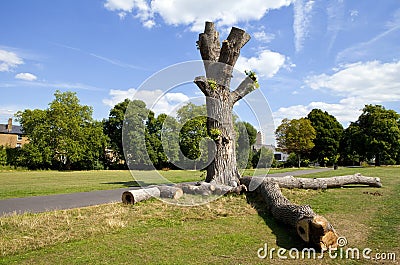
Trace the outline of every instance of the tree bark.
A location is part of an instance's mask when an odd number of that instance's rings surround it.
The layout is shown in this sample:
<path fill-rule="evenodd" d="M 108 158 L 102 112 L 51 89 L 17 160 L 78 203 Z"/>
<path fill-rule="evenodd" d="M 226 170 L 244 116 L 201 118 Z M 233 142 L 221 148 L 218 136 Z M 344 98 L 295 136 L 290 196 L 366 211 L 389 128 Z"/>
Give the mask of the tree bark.
<path fill-rule="evenodd" d="M 132 204 L 152 198 L 163 198 L 174 199 L 176 200 L 182 197 L 184 193 L 180 187 L 174 186 L 161 185 L 159 186 L 153 186 L 141 189 L 131 190 L 125 191 L 122 195 L 122 202 L 128 204 Z"/>
<path fill-rule="evenodd" d="M 210 164 L 207 169 L 206 182 L 214 182 L 219 185 L 229 185 L 235 187 L 238 185 L 238 181 L 239 175 L 236 162 L 235 139 L 235 134 L 232 117 L 232 110 L 235 102 L 255 89 L 249 89 L 250 86 L 240 86 L 233 92 L 230 91 L 230 83 L 232 76 L 233 68 L 240 54 L 240 50 L 250 39 L 250 35 L 243 30 L 233 27 L 227 39 L 223 41 L 222 47 L 220 46 L 219 35 L 212 22 L 206 22 L 204 33 L 199 34 L 199 39 L 197 43 L 205 68 L 206 76 L 196 77 L 194 81 L 206 97 L 207 115 L 207 129 L 214 141 L 214 145 L 209 146 L 209 155 L 213 156 Z"/>
<path fill-rule="evenodd" d="M 309 205 L 297 205 L 290 202 L 287 198 L 283 196 L 278 183 L 271 181 L 263 181 L 256 191 L 261 195 L 266 203 L 268 209 L 272 214 L 273 217 L 279 221 L 296 229 L 297 233 L 303 241 L 319 247 L 324 250 L 336 247 L 337 243 L 338 235 L 331 224 L 323 217 L 316 214 L 314 212 Z M 246 185 L 248 179 L 242 179 L 244 184 Z"/>
<path fill-rule="evenodd" d="M 206 182 L 198 182 L 200 183 L 192 184 L 187 183 L 177 184 L 176 186 L 182 189 L 185 194 L 200 195 L 204 196 L 215 195 L 223 195 L 235 193 L 236 194 L 240 194 L 243 190 L 243 189 L 247 190 L 247 188 L 243 185 L 242 185 L 235 187 L 230 186 L 226 185 L 219 185 L 213 184 Z"/>
<path fill-rule="evenodd" d="M 160 198 L 176 199 L 174 200 L 176 200 L 182 197 L 184 193 L 182 189 L 176 186 L 171 186 L 164 185 L 160 186 L 156 186 L 160 191 Z"/>
<path fill-rule="evenodd" d="M 280 188 L 324 189 L 329 188 L 337 188 L 352 184 L 358 184 L 367 185 L 371 187 L 381 187 L 382 185 L 379 178 L 366 177 L 356 173 L 355 175 L 339 176 L 328 178 L 295 178 L 292 176 L 277 178 L 279 177 L 244 177 L 240 179 L 240 183 L 246 186 L 250 191 L 254 189 L 250 186 L 256 186 L 256 192 L 261 194 L 269 210 L 272 214 L 274 218 L 296 229 L 297 233 L 305 242 L 313 244 L 324 250 L 331 248 L 335 248 L 337 244 L 338 235 L 331 224 L 323 217 L 315 213 L 309 205 L 297 205 L 290 202 L 282 193 Z"/>
<path fill-rule="evenodd" d="M 135 190 L 131 190 L 123 192 L 122 197 L 122 199 L 123 203 L 130 204 L 135 204 L 135 203 L 149 199 L 153 197 L 160 197 L 160 191 L 157 187 L 153 187 L 151 188 L 139 189 Z"/>
<path fill-rule="evenodd" d="M 337 176 L 326 178 L 296 178 L 292 176 L 280 177 L 270 177 L 266 176 L 262 177 L 244 177 L 240 179 L 240 182 L 248 187 L 251 181 L 254 181 L 255 185 L 262 183 L 264 181 L 266 181 L 278 183 L 281 188 L 287 188 L 292 189 L 296 188 L 301 189 L 319 189 L 338 188 L 353 184 L 360 185 L 366 185 L 372 187 L 382 187 L 381 183 L 380 178 L 369 177 L 363 176 L 358 173 L 357 174 L 344 176 Z"/>

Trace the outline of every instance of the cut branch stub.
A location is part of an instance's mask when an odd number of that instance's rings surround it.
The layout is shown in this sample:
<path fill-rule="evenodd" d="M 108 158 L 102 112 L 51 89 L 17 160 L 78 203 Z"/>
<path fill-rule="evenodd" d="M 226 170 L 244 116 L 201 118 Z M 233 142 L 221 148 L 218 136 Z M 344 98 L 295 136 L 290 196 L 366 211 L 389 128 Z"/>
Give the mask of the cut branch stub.
<path fill-rule="evenodd" d="M 223 41 L 222 47 L 220 52 L 219 61 L 219 62 L 230 65 L 230 66 L 234 66 L 240 54 L 240 49 L 251 39 L 250 35 L 243 30 L 235 27 L 232 27 L 232 28 L 229 35 L 227 39 Z"/>
<path fill-rule="evenodd" d="M 216 30 L 213 22 L 206 22 L 205 24 L 205 28 L 204 33 L 200 33 L 199 36 L 199 40 L 197 41 L 197 45 L 200 51 L 201 56 L 203 61 L 206 61 L 217 62 L 219 58 L 220 54 L 220 47 L 219 34 Z"/>
<path fill-rule="evenodd" d="M 234 103 L 238 101 L 251 92 L 256 89 L 254 82 L 255 81 L 248 77 L 246 77 L 235 90 L 231 92 L 233 100 Z"/>

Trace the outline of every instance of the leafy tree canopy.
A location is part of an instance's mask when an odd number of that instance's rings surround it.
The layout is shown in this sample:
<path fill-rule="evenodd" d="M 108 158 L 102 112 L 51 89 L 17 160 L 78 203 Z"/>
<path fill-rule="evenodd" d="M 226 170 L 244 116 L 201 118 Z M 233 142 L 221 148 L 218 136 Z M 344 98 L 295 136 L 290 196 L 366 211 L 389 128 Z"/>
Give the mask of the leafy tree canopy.
<path fill-rule="evenodd" d="M 300 168 L 301 155 L 307 153 L 315 146 L 313 142 L 316 136 L 316 132 L 311 123 L 309 119 L 303 118 L 290 120 L 288 119 L 283 119 L 281 125 L 276 129 L 275 133 L 278 146 L 280 148 L 284 151 L 289 153 L 294 152 L 298 157 L 298 164 Z"/>
<path fill-rule="evenodd" d="M 400 115 L 393 110 L 386 110 L 382 105 L 366 105 L 358 119 L 353 125 L 357 127 L 360 132 L 360 146 L 357 148 L 360 155 L 370 159 L 375 159 L 375 164 L 380 166 L 381 162 L 392 164 L 398 160 L 400 149 Z"/>
<path fill-rule="evenodd" d="M 107 142 L 107 138 L 103 133 L 102 123 L 93 120 L 92 115 L 92 108 L 85 105 L 81 105 L 75 93 L 71 92 L 61 92 L 57 90 L 54 95 L 55 99 L 49 104 L 49 108 L 45 110 L 27 110 L 17 113 L 17 118 L 22 126 L 24 132 L 29 137 L 30 143 L 24 146 L 24 150 L 26 154 L 27 166 L 33 167 L 56 168 L 60 169 L 83 168 L 93 168 L 103 155 L 104 148 Z"/>
<path fill-rule="evenodd" d="M 339 148 L 340 142 L 343 132 L 343 126 L 339 123 L 335 117 L 319 109 L 313 109 L 307 116 L 316 132 L 316 138 L 312 141 L 315 145 L 312 149 L 310 155 L 311 160 L 316 160 L 323 165 L 325 157 L 332 163 L 336 163 L 338 158 Z"/>

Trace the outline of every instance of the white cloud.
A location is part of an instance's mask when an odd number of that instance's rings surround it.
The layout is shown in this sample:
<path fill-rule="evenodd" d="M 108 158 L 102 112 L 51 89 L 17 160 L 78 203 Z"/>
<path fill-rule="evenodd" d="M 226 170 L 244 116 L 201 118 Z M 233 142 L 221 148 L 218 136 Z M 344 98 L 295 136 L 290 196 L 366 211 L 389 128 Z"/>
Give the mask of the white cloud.
<path fill-rule="evenodd" d="M 274 76 L 278 72 L 280 68 L 285 67 L 285 63 L 286 57 L 279 53 L 268 50 L 264 50 L 259 53 L 257 57 L 245 58 L 247 57 L 240 56 L 236 64 L 235 68 L 242 72 L 246 70 L 251 70 L 256 72 L 259 77 L 269 78 Z"/>
<path fill-rule="evenodd" d="M 0 72 L 7 72 L 16 67 L 24 63 L 22 58 L 18 57 L 18 55 L 12 52 L 9 52 L 5 50 L 0 50 Z"/>
<path fill-rule="evenodd" d="M 103 103 L 111 107 L 113 107 L 117 104 L 123 101 L 127 98 L 132 99 L 136 99 L 144 101 L 146 104 L 146 106 L 157 114 L 166 113 L 164 114 L 172 115 L 176 111 L 176 107 L 185 102 L 189 101 L 189 97 L 181 93 L 166 93 L 161 90 L 139 90 L 133 88 L 126 90 L 117 90 L 111 89 L 109 93 L 111 98 L 103 100 Z"/>
<path fill-rule="evenodd" d="M 219 26 L 231 26 L 240 22 L 244 22 L 261 19 L 269 10 L 276 9 L 290 5 L 293 0 L 244 0 L 240 1 L 222 0 L 218 1 L 212 0 L 205 0 L 201 1 L 195 0 L 152 0 L 150 3 L 144 0 L 107 0 L 104 6 L 109 10 L 118 12 L 133 13 L 141 20 L 144 25 L 150 26 L 155 26 L 154 18 L 156 14 L 162 18 L 167 25 L 181 25 L 190 26 L 191 30 L 197 32 L 202 30 L 204 26 L 204 21 L 214 21 Z"/>
<path fill-rule="evenodd" d="M 324 74 L 312 76 L 306 79 L 306 83 L 313 89 L 325 89 L 329 90 L 337 95 L 349 98 L 355 97 L 356 99 L 368 103 L 379 103 L 391 101 L 396 101 L 400 100 L 400 61 L 389 63 L 382 63 L 378 61 L 372 61 L 364 63 L 359 62 L 352 64 L 345 65 L 341 68 L 336 70 L 334 74 L 330 75 Z"/>
<path fill-rule="evenodd" d="M 27 81 L 35 81 L 37 78 L 38 77 L 30 73 L 18 73 L 18 74 L 14 76 L 16 77 L 14 78 L 19 79 Z"/>
<path fill-rule="evenodd" d="M 333 95 L 343 97 L 338 103 L 312 102 L 307 105 L 299 105 L 279 108 L 274 114 L 275 123 L 279 124 L 283 118 L 287 118 L 292 119 L 306 116 L 312 109 L 317 108 L 321 109 L 336 117 L 345 127 L 352 121 L 356 121 L 361 113 L 362 108 L 367 104 L 383 104 L 389 102 L 396 102 L 400 101 L 400 61 L 391 63 L 382 63 L 378 61 L 370 61 L 372 62 L 350 64 L 343 66 L 330 75 L 324 74 L 309 77 L 304 81 L 308 86 L 315 90 L 325 90 Z"/>
<path fill-rule="evenodd" d="M 134 13 L 136 10 L 135 17 L 139 18 L 143 25 L 148 28 L 152 28 L 155 24 L 153 17 L 154 15 L 149 4 L 148 4 L 146 0 L 107 0 L 103 7 L 109 10 L 118 12 L 119 19 L 124 19 L 127 13 Z"/>
<path fill-rule="evenodd" d="M 268 43 L 275 39 L 275 36 L 276 35 L 267 33 L 264 31 L 253 32 L 253 37 L 257 40 L 264 43 Z"/>
<path fill-rule="evenodd" d="M 279 108 L 273 115 L 276 127 L 278 127 L 281 122 L 283 118 L 294 119 L 298 119 L 306 116 L 314 109 L 320 109 L 327 112 L 335 117 L 340 123 L 346 127 L 351 121 L 355 121 L 361 113 L 361 109 L 365 106 L 359 102 L 354 102 L 350 104 L 351 99 L 345 99 L 333 104 L 324 102 L 312 102 L 307 105 L 298 105 L 286 107 Z"/>
<path fill-rule="evenodd" d="M 301 51 L 304 45 L 304 42 L 307 37 L 309 30 L 311 18 L 313 7 L 315 2 L 312 0 L 308 1 L 304 0 L 294 0 L 294 18 L 293 27 L 295 38 L 295 46 L 296 52 Z"/>

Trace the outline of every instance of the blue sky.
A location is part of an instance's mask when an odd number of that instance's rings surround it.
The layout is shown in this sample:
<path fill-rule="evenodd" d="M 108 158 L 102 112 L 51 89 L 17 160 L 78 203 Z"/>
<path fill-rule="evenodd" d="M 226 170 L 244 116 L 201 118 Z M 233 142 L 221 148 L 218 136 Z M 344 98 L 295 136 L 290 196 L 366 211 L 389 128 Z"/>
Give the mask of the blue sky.
<path fill-rule="evenodd" d="M 365 104 L 381 104 L 400 113 L 400 1 L 394 0 L 374 1 L 370 0 L 356 1 L 337 0 L 333 1 L 247 0 L 234 1 L 156 0 L 61 0 L 57 1 L 43 0 L 2 0 L 0 4 L 0 123 L 4 123 L 18 110 L 39 108 L 44 109 L 53 98 L 55 90 L 76 92 L 82 103 L 94 107 L 94 117 L 99 120 L 107 117 L 111 107 L 125 98 L 134 96 L 150 104 L 163 94 L 155 111 L 169 113 L 178 105 L 200 95 L 195 85 L 187 84 L 167 93 L 161 88 L 140 86 L 144 81 L 160 70 L 175 64 L 201 59 L 195 43 L 207 20 L 215 21 L 222 39 L 226 37 L 232 25 L 244 29 L 253 37 L 243 49 L 237 64 L 237 70 L 252 69 L 259 75 L 260 90 L 269 104 L 265 108 L 266 114 L 271 109 L 276 125 L 284 118 L 297 118 L 306 116 L 313 108 L 319 108 L 332 114 L 345 126 L 356 120 Z M 242 119 L 247 119 L 248 115 L 242 102 L 237 109 Z M 271 124 L 258 127 L 273 132 Z M 267 137 L 266 142 L 270 143 L 273 139 Z"/>

